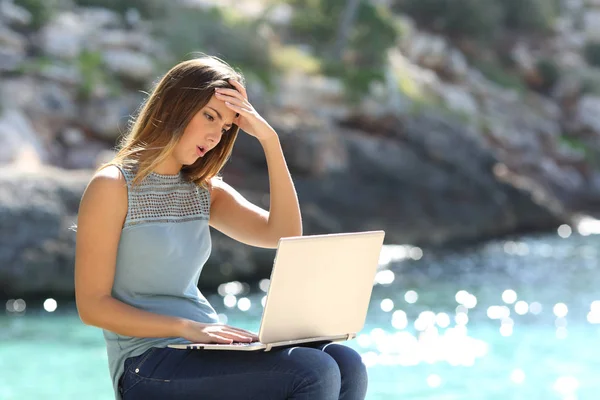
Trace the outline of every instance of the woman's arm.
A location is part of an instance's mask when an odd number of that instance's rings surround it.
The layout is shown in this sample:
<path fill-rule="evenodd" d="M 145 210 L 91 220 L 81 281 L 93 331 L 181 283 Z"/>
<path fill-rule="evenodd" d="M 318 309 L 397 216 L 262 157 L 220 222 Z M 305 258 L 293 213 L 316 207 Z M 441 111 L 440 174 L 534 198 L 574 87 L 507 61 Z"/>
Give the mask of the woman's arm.
<path fill-rule="evenodd" d="M 275 248 L 281 237 L 302 236 L 302 227 L 301 214 L 297 196 L 283 153 L 278 135 L 274 130 L 253 108 L 248 102 L 246 92 L 242 85 L 235 81 L 229 81 L 239 89 L 217 89 L 217 96 L 220 100 L 225 101 L 228 107 L 240 114 L 237 122 L 241 129 L 258 139 L 265 153 L 268 169 L 270 188 L 270 211 L 268 212 L 248 201 L 232 187 L 217 179 L 212 180 L 211 225 L 229 236 L 241 242 L 259 247 Z"/>
<path fill-rule="evenodd" d="M 257 340 L 256 335 L 243 330 L 220 324 L 204 324 L 182 318 L 167 316 L 144 311 L 128 305 L 112 297 L 111 293 L 115 274 L 117 249 L 121 230 L 127 211 L 127 190 L 124 178 L 119 170 L 114 166 L 103 169 L 93 177 L 82 198 L 78 216 L 75 269 L 75 287 L 77 308 L 82 322 L 126 336 L 141 337 L 182 337 L 194 342 L 213 343 L 230 343 L 234 340 L 239 341 L 248 341 Z"/>
<path fill-rule="evenodd" d="M 269 172 L 270 192 L 270 210 L 268 224 L 270 230 L 275 236 L 277 240 L 281 237 L 288 236 L 302 236 L 302 225 L 300 208 L 296 192 L 283 154 L 278 135 L 271 129 L 272 133 L 267 138 L 260 141 L 265 153 Z"/>
<path fill-rule="evenodd" d="M 295 189 L 283 155 L 277 134 L 273 134 L 272 138 L 261 141 L 267 159 L 270 187 L 270 213 L 250 202 L 228 184 L 219 179 L 212 179 L 210 225 L 236 240 L 249 245 L 266 248 L 275 248 L 280 237 L 297 236 L 302 236 L 302 225 L 299 205 Z"/>
<path fill-rule="evenodd" d="M 112 166 L 99 171 L 92 179 L 85 191 L 79 208 L 76 244 L 75 273 L 75 286 L 76 302 L 80 318 L 84 323 L 106 329 L 119 334 L 129 336 L 162 337 L 178 336 L 183 324 L 181 319 L 159 315 L 137 309 L 113 298 L 111 292 L 114 279 L 117 249 L 121 230 L 127 211 L 127 186 L 121 173 L 116 167 Z"/>

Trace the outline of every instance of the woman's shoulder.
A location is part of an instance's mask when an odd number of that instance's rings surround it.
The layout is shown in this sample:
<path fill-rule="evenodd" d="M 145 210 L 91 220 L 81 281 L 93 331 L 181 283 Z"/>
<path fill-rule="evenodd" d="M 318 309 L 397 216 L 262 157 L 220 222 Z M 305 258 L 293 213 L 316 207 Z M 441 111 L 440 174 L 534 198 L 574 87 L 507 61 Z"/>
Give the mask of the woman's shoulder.
<path fill-rule="evenodd" d="M 79 210 L 79 219 L 96 223 L 100 221 L 114 218 L 120 222 L 127 213 L 128 201 L 126 180 L 119 168 L 115 166 L 106 166 L 95 172 L 90 181 L 83 194 Z"/>
<path fill-rule="evenodd" d="M 120 188 L 127 183 L 126 173 L 123 168 L 113 164 L 102 167 L 96 171 L 91 180 L 89 185 L 103 186 L 107 188 L 115 187 L 113 188 Z"/>
<path fill-rule="evenodd" d="M 123 172 L 120 168 L 115 165 L 108 165 L 96 171 L 92 177 L 84 193 L 84 198 L 88 198 L 93 201 L 101 201 L 118 202 L 122 199 L 127 199 L 127 182 Z"/>

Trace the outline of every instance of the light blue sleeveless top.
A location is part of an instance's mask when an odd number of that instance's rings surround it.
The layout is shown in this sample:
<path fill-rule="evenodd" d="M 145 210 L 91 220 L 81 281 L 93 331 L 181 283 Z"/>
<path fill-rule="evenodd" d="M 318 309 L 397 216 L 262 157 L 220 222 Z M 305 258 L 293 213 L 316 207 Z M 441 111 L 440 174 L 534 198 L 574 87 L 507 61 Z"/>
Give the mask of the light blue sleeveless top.
<path fill-rule="evenodd" d="M 183 174 L 169 175 L 150 174 L 136 186 L 131 187 L 135 173 L 131 170 L 119 167 L 126 179 L 128 190 L 128 210 L 119 241 L 112 297 L 139 309 L 159 314 L 185 318 L 205 323 L 215 323 L 219 320 L 214 309 L 196 287 L 203 267 L 211 252 L 211 241 L 208 222 L 210 211 L 210 195 L 208 190 L 184 179 Z M 184 338 L 149 338 L 123 336 L 103 329 L 106 342 L 110 372 L 116 396 L 119 400 L 118 382 L 123 372 L 126 358 L 139 355 L 152 347 L 164 347 L 172 343 L 188 343 Z"/>

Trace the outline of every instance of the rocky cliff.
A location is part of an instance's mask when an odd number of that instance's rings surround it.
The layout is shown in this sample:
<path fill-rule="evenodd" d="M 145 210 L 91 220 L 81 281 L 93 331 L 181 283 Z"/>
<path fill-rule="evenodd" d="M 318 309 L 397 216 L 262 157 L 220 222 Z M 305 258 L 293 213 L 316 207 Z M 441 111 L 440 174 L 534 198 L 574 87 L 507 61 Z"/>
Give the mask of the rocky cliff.
<path fill-rule="evenodd" d="M 597 119 L 600 97 L 576 91 L 579 81 L 567 74 L 554 96 L 511 90 L 495 84 L 469 64 L 459 48 L 445 38 L 420 31 L 405 18 L 403 22 L 412 27 L 390 52 L 386 83 L 374 84 L 358 104 L 347 101 L 341 81 L 293 68 L 277 77 L 275 93 L 269 93 L 257 81 L 249 81 L 250 100 L 278 131 L 300 198 L 306 234 L 375 229 L 385 229 L 388 243 L 408 243 L 425 246 L 477 240 L 518 232 L 553 229 L 576 213 L 597 214 L 600 180 L 587 148 L 574 145 L 574 137 L 593 149 L 600 127 Z M 150 82 L 161 74 L 155 60 L 169 53 L 137 13 L 122 15 L 106 9 L 80 7 L 59 12 L 43 26 L 33 29 L 29 12 L 8 2 L 1 2 L 0 15 L 0 164 L 0 295 L 73 294 L 74 233 L 67 228 L 75 223 L 79 199 L 97 163 L 110 157 L 116 139 L 123 133 Z M 224 280 L 265 278 L 270 270 L 274 251 L 249 248 L 215 232 L 213 255 L 202 276 L 202 285 L 211 286 Z M 224 172 L 225 179 L 255 203 L 268 208 L 268 176 L 260 146 L 243 133 Z M 556 34 L 557 42 L 575 33 L 564 29 Z M 521 58 L 534 54 L 522 45 Z M 596 72 L 591 66 L 581 65 L 578 70 Z"/>

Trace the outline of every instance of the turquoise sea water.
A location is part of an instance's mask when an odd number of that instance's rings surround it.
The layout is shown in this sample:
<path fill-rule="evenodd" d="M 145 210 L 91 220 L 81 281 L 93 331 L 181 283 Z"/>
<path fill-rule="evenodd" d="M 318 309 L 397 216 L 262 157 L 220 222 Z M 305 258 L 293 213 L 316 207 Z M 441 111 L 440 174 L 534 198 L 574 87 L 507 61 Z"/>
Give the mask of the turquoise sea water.
<path fill-rule="evenodd" d="M 365 328 L 357 338 L 347 343 L 361 353 L 368 367 L 370 380 L 368 399 L 569 399 L 598 399 L 600 391 L 600 240 L 597 236 L 561 238 L 557 236 L 544 236 L 492 242 L 469 249 L 431 252 L 409 247 L 386 247 L 386 255 L 398 260 L 382 270 L 377 279 Z M 7 310 L 0 318 L 0 399 L 112 399 L 103 339 L 100 330 L 83 325 L 78 319 L 73 302 L 58 300 L 55 312 L 48 312 L 44 307 L 44 300 L 23 299 L 27 310 L 15 313 L 15 300 L 7 301 Z M 261 301 L 265 293 L 256 285 L 230 284 L 207 296 L 229 324 L 257 331 L 262 310 Z M 53 300 L 45 302 L 47 309 L 53 309 Z"/>

